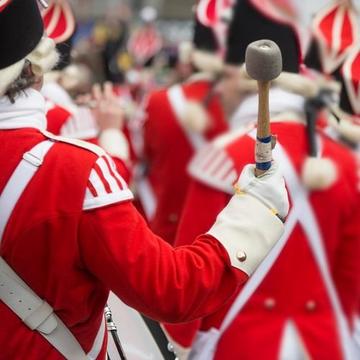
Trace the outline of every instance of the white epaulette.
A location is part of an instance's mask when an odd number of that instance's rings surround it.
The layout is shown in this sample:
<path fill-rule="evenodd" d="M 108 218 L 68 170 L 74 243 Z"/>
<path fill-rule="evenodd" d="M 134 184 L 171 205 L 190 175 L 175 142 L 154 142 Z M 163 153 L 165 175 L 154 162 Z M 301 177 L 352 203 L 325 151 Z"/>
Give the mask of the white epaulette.
<path fill-rule="evenodd" d="M 99 156 L 100 157 L 106 155 L 106 152 L 100 147 L 94 144 L 84 141 L 76 139 L 68 138 L 63 137 L 55 135 L 47 131 L 42 131 L 43 135 L 49 139 L 59 142 L 66 143 L 89 151 Z"/>
<path fill-rule="evenodd" d="M 193 178 L 206 185 L 232 195 L 234 192 L 234 184 L 238 178 L 238 174 L 236 170 L 234 162 L 226 151 L 226 147 L 233 142 L 253 129 L 253 126 L 250 127 L 246 127 L 232 131 L 218 137 L 212 142 L 204 146 L 193 158 L 188 167 L 188 172 Z"/>

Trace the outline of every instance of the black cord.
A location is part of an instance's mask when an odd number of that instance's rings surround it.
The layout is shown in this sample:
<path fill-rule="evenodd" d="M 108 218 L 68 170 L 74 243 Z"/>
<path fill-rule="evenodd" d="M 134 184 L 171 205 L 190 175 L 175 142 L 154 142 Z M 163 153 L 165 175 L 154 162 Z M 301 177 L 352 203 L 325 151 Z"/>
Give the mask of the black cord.
<path fill-rule="evenodd" d="M 117 328 L 114 322 L 112 317 L 112 313 L 110 308 L 107 304 L 104 311 L 108 331 L 110 331 L 121 360 L 127 360 L 123 349 L 117 332 Z M 110 358 L 109 356 L 108 354 L 108 358 Z"/>
<path fill-rule="evenodd" d="M 328 108 L 333 115 L 334 115 L 338 122 L 341 120 L 339 118 L 331 109 L 334 102 L 333 96 L 333 92 L 329 90 L 325 89 L 319 92 L 315 97 L 307 99 L 305 103 L 305 111 L 306 117 L 307 127 L 308 149 L 308 154 L 312 157 L 316 157 L 317 155 L 316 127 L 316 120 L 317 122 L 319 112 L 324 108 Z"/>

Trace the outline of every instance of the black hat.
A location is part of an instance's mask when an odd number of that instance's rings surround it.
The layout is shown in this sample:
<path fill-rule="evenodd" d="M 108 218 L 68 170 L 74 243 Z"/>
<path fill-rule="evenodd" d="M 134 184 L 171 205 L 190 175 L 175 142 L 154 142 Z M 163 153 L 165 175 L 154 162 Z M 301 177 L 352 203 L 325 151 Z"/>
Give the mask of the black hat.
<path fill-rule="evenodd" d="M 8 3 L 1 7 L 0 12 L 0 70 L 8 67 L 18 62 L 23 59 L 34 50 L 39 43 L 43 35 L 44 31 L 42 18 L 36 0 L 9 0 Z"/>
<path fill-rule="evenodd" d="M 211 28 L 204 25 L 197 19 L 196 18 L 194 26 L 194 30 L 193 43 L 195 48 L 199 50 L 211 53 L 215 53 L 218 52 L 219 48 L 217 40 L 213 31 Z"/>
<path fill-rule="evenodd" d="M 262 14 L 249 0 L 237 0 L 234 10 L 233 18 L 229 29 L 227 45 L 226 61 L 228 64 L 239 65 L 245 62 L 245 54 L 247 46 L 252 42 L 266 38 L 276 42 L 280 48 L 283 56 L 283 70 L 287 72 L 298 73 L 300 65 L 301 53 L 297 35 L 292 27 Z"/>

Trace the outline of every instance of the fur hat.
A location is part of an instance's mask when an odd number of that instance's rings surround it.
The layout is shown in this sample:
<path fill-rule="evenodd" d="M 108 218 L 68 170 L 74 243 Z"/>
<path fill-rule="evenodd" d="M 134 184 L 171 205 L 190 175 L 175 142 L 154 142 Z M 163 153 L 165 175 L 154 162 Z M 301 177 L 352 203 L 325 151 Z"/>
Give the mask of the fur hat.
<path fill-rule="evenodd" d="M 38 75 L 47 71 L 56 64 L 58 57 L 54 50 L 55 46 L 52 40 L 43 37 L 44 28 L 38 5 L 36 0 L 9 0 L 0 2 L 0 37 L 2 37 L 0 44 L 0 97 L 4 94 L 11 83 L 17 79 L 21 73 L 26 59 L 31 62 L 33 71 Z"/>
<path fill-rule="evenodd" d="M 283 56 L 283 69 L 285 72 L 298 73 L 300 68 L 301 58 L 301 51 L 299 39 L 295 29 L 285 22 L 281 22 L 276 18 L 271 18 L 269 14 L 263 13 L 261 8 L 259 8 L 249 0 L 238 0 L 235 6 L 232 21 L 230 25 L 228 36 L 226 57 L 225 62 L 232 65 L 242 65 L 245 61 L 245 55 L 247 46 L 252 42 L 266 38 L 276 42 L 280 48 Z"/>
<path fill-rule="evenodd" d="M 223 63 L 221 58 L 219 54 L 219 47 L 214 33 L 212 28 L 206 26 L 201 23 L 196 17 L 194 26 L 193 45 L 193 49 L 191 57 L 193 64 L 198 70 L 213 73 L 217 73 L 221 71 Z"/>

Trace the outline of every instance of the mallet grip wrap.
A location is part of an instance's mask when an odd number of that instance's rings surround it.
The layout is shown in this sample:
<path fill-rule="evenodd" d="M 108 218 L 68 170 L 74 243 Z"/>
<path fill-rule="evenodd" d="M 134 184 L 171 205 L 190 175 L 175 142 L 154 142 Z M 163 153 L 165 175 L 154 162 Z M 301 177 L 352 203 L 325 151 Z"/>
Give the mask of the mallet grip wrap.
<path fill-rule="evenodd" d="M 257 137 L 255 154 L 256 168 L 255 172 L 256 176 L 260 176 L 267 171 L 271 167 L 272 155 L 272 145 L 270 129 L 269 99 L 270 82 L 266 82 L 258 81 L 259 97 L 259 107 L 257 129 Z"/>

